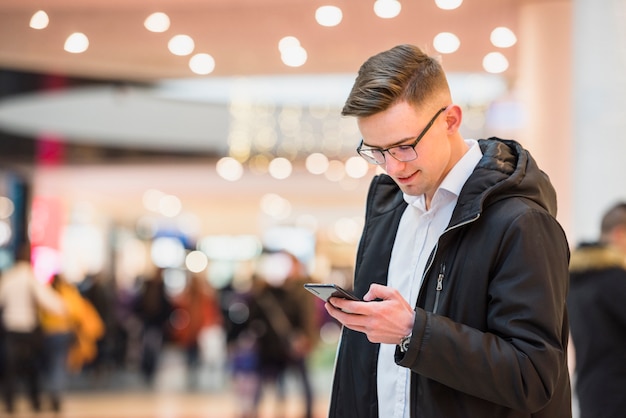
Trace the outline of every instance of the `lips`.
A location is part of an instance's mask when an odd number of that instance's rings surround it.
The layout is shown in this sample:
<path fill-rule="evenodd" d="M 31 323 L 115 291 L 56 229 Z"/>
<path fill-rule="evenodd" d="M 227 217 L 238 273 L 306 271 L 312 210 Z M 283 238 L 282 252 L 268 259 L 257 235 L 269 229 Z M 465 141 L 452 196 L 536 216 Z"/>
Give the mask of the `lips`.
<path fill-rule="evenodd" d="M 416 175 L 419 171 L 417 171 L 413 173 L 406 177 L 397 176 L 395 177 L 398 182 L 403 184 L 406 183 L 410 182 Z"/>

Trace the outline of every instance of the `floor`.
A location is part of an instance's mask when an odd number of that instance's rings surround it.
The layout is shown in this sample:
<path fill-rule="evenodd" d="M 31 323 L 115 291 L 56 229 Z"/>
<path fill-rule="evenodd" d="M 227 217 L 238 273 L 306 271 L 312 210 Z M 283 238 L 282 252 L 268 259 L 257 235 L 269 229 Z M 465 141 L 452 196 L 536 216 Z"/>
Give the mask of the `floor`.
<path fill-rule="evenodd" d="M 88 376 L 73 376 L 63 400 L 61 411 L 57 413 L 51 411 L 43 397 L 43 412 L 33 413 L 24 396 L 18 397 L 15 411 L 12 415 L 6 414 L 0 407 L 0 417 L 21 418 L 239 418 L 243 399 L 235 393 L 233 379 L 221 369 L 201 369 L 195 384 L 191 388 L 180 353 L 173 351 L 164 353 L 160 372 L 152 386 L 148 386 L 143 382 L 138 373 L 131 370 L 119 371 L 105 378 L 94 379 Z M 282 415 L 278 413 L 275 389 L 271 386 L 265 389 L 257 418 L 302 418 L 304 409 L 299 383 L 295 381 L 295 376 L 289 376 L 287 380 L 287 396 Z M 329 386 L 331 382 L 331 370 L 327 367 L 318 367 L 311 370 L 311 377 L 315 399 L 314 408 L 314 417 L 319 418 L 327 416 Z"/>
<path fill-rule="evenodd" d="M 32 413 L 25 402 L 20 403 L 16 412 L 11 417 L 19 418 L 36 417 L 46 418 L 50 417 L 69 418 L 223 418 L 238 417 L 237 400 L 232 394 L 215 394 L 160 392 L 144 393 L 132 392 L 106 393 L 91 392 L 87 393 L 71 393 L 66 396 L 61 413 L 55 414 L 47 410 L 37 414 Z M 292 397 L 287 402 L 284 418 L 302 417 L 302 406 L 299 400 Z M 273 418 L 277 416 L 272 399 L 267 398 L 261 406 L 259 418 Z M 317 400 L 315 407 L 315 417 L 322 417 L 326 416 L 327 403 L 322 400 Z"/>
<path fill-rule="evenodd" d="M 241 418 L 240 409 L 245 400 L 237 395 L 232 378 L 220 368 L 206 367 L 199 371 L 198 378 L 192 388 L 188 379 L 180 353 L 173 351 L 164 353 L 161 369 L 153 385 L 149 388 L 141 379 L 138 373 L 131 370 L 119 371 L 105 378 L 96 379 L 86 376 L 73 376 L 64 398 L 61 412 L 53 413 L 44 405 L 44 411 L 36 414 L 31 411 L 24 397 L 18 399 L 16 412 L 9 416 L 0 409 L 0 418 Z M 287 378 L 287 401 L 282 415 L 277 412 L 276 395 L 274 388 L 270 387 L 266 388 L 257 418 L 303 418 L 303 404 L 299 386 L 293 375 Z M 332 368 L 327 360 L 317 362 L 317 367 L 311 367 L 311 377 L 315 399 L 314 406 L 314 418 L 327 417 L 329 388 L 332 380 Z M 573 418 L 578 418 L 577 402 L 573 399 Z M 326 356 L 333 356 L 331 351 Z"/>

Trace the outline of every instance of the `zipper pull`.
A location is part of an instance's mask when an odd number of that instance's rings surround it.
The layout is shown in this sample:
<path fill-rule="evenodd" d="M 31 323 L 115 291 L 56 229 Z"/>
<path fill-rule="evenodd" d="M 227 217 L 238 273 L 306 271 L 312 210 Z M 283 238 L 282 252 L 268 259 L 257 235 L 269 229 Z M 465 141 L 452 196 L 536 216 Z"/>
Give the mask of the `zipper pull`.
<path fill-rule="evenodd" d="M 437 291 L 441 291 L 443 288 L 442 282 L 443 282 L 445 271 L 445 264 L 441 264 L 441 269 L 437 279 L 437 284 L 436 289 Z"/>
<path fill-rule="evenodd" d="M 441 267 L 440 272 L 437 278 L 436 292 L 434 305 L 433 308 L 433 313 L 437 313 L 437 311 L 439 303 L 440 294 L 443 288 L 443 281 L 445 273 L 445 264 L 442 263 Z"/>

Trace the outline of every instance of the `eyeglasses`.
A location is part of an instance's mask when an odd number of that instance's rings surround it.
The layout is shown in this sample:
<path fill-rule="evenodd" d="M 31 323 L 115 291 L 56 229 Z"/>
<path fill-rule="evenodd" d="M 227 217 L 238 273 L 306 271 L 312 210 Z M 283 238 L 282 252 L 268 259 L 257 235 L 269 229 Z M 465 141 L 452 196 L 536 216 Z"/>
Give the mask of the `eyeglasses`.
<path fill-rule="evenodd" d="M 375 148 L 363 148 L 363 139 L 357 149 L 358 154 L 371 164 L 381 165 L 385 163 L 385 152 L 389 153 L 392 157 L 401 162 L 407 162 L 417 159 L 417 153 L 415 147 L 434 123 L 436 119 L 448 106 L 440 108 L 437 112 L 418 136 L 413 143 L 393 146 L 385 149 Z"/>

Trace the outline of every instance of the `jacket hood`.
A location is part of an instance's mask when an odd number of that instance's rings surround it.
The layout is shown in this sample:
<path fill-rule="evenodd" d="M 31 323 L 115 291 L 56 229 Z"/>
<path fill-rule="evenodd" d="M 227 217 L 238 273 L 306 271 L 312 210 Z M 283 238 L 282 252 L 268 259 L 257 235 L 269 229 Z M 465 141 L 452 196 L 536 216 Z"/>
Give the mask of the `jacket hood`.
<path fill-rule="evenodd" d="M 532 200 L 549 212 L 552 216 L 556 217 L 557 208 L 556 193 L 547 175 L 540 169 L 531 154 L 514 140 L 505 140 L 494 137 L 478 140 L 483 156 L 462 189 L 455 212 L 452 217 L 452 223 L 456 223 L 473 218 L 486 207 L 500 200 L 512 197 L 522 197 Z M 388 212 L 405 203 L 399 188 L 389 176 L 383 174 L 375 177 L 370 187 L 369 199 L 372 211 L 377 214 Z"/>
<path fill-rule="evenodd" d="M 557 208 L 556 193 L 547 175 L 540 169 L 531 154 L 516 141 L 493 138 L 478 140 L 483 156 L 472 174 L 462 189 L 458 207 L 452 219 L 462 220 L 474 216 L 488 206 L 500 200 L 512 197 L 521 197 L 531 200 L 549 212 L 552 216 L 556 217 Z"/>

